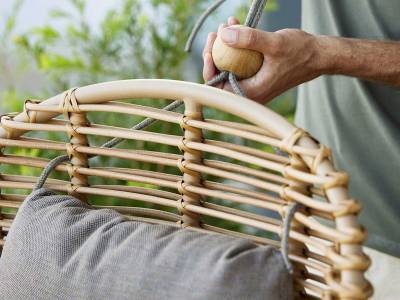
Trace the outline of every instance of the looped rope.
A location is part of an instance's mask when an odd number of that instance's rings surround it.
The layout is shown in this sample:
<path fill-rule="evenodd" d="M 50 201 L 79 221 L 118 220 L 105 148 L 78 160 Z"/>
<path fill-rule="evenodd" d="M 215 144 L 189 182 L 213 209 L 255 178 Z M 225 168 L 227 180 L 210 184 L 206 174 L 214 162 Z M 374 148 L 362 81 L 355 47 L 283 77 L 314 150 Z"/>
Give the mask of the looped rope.
<path fill-rule="evenodd" d="M 69 117 L 69 113 L 72 112 L 80 113 L 81 112 L 79 108 L 78 101 L 75 95 L 77 88 L 73 88 L 65 92 L 63 101 L 60 101 L 59 106 L 60 112 L 61 110 L 63 114 L 66 119 L 70 118 Z"/>
<path fill-rule="evenodd" d="M 31 111 L 27 108 L 27 104 L 29 103 L 33 103 L 36 104 L 40 103 L 40 100 L 32 99 L 26 99 L 24 103 L 24 108 L 23 112 L 25 113 L 27 120 L 27 122 L 32 123 L 36 123 L 37 111 Z"/>
<path fill-rule="evenodd" d="M 283 224 L 283 229 L 281 243 L 281 251 L 283 258 L 284 263 L 288 271 L 292 274 L 293 272 L 293 267 L 289 259 L 289 244 L 290 226 L 294 217 L 295 212 L 301 208 L 303 206 L 299 203 L 295 202 L 289 205 L 287 209 Z"/>
<path fill-rule="evenodd" d="M 3 120 L 12 120 L 16 113 L 9 113 L 7 114 L 0 115 L 0 127 L 5 131 L 7 140 L 8 139 L 11 139 L 13 135 L 14 129 L 13 129 L 9 127 L 4 124 Z"/>

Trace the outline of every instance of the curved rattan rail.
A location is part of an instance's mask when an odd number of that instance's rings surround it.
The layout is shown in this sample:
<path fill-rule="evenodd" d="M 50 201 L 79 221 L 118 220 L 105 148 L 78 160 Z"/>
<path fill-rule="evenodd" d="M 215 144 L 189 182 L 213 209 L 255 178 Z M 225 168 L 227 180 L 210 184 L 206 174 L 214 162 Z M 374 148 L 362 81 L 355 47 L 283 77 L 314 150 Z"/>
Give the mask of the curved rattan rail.
<path fill-rule="evenodd" d="M 89 203 L 91 194 L 146 202 L 157 206 L 151 208 L 120 206 L 112 207 L 133 219 L 172 224 L 249 238 L 258 243 L 279 246 L 279 241 L 254 234 L 237 232 L 208 224 L 202 217 L 206 216 L 244 225 L 279 236 L 282 232 L 282 220 L 289 203 L 295 201 L 301 203 L 305 208 L 295 213 L 290 232 L 290 257 L 295 267 L 295 286 L 299 297 L 315 298 L 366 299 L 372 294 L 371 286 L 363 276 L 370 262 L 361 249 L 366 233 L 356 220 L 361 205 L 348 197 L 346 174 L 336 171 L 330 160 L 330 151 L 282 117 L 255 102 L 214 88 L 191 83 L 166 80 L 127 80 L 92 85 L 71 90 L 39 103 L 26 101 L 24 113 L 1 117 L 0 143 L 3 153 L 0 157 L 0 164 L 44 168 L 48 159 L 6 153 L 8 149 L 42 149 L 70 155 L 71 163 L 58 166 L 57 171 L 67 172 L 72 180 L 49 179 L 46 185 L 54 190 L 70 193 Z M 91 111 L 144 116 L 180 125 L 183 130 L 181 136 L 149 131 L 134 131 L 124 128 L 90 124 L 86 116 Z M 126 149 L 107 149 L 88 145 L 88 136 L 94 135 L 150 142 L 178 147 L 182 154 Z M 178 168 L 182 175 L 109 166 L 90 168 L 88 156 L 97 155 Z M 2 193 L 0 200 L 0 224 L 3 244 L 15 213 L 11 209 L 17 209 L 24 198 L 22 194 Z M 182 99 L 185 103 L 184 113 L 168 112 L 156 108 L 114 101 L 141 98 L 168 99 Z M 268 152 L 241 144 L 205 139 L 203 131 L 212 131 L 279 148 L 289 156 Z M 37 178 L 15 174 L 1 174 L 0 189 L 30 190 Z M 209 107 L 235 115 L 248 122 L 230 122 L 222 120 L 203 119 L 203 107 Z M 66 132 L 69 138 L 69 143 L 22 136 L 29 131 Z M 144 183 L 157 188 L 123 185 L 89 185 L 90 176 Z M 279 213 L 281 219 L 263 215 L 257 210 L 247 210 L 248 206 Z M 203 159 L 204 153 L 210 153 L 229 159 Z M 207 174 L 222 180 L 204 179 Z M 223 200 L 217 203 L 206 200 L 210 198 Z M 253 187 L 243 189 L 238 183 Z M 226 203 L 234 203 L 240 206 L 231 207 Z M 56 118 L 63 113 L 66 120 Z"/>

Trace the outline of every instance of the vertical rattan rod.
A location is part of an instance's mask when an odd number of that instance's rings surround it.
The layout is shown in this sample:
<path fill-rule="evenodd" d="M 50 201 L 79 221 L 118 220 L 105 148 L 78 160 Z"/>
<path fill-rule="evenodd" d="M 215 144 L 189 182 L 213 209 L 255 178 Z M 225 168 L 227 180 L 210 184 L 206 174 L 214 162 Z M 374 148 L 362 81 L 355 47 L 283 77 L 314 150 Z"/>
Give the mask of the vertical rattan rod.
<path fill-rule="evenodd" d="M 76 150 L 76 146 L 88 146 L 88 140 L 86 135 L 80 134 L 76 132 L 76 128 L 82 126 L 88 126 L 89 124 L 85 113 L 77 112 L 69 113 L 70 124 L 68 124 L 68 132 L 70 140 L 70 144 L 67 144 L 67 151 L 70 158 L 70 165 L 68 169 L 69 174 L 71 179 L 71 187 L 68 193 L 79 199 L 86 202 L 87 198 L 85 195 L 77 193 L 76 191 L 77 187 L 88 186 L 88 179 L 86 175 L 83 175 L 76 172 L 76 168 L 82 167 L 86 168 L 89 166 L 88 157 L 86 154 L 80 153 Z"/>
<path fill-rule="evenodd" d="M 361 269 L 353 268 L 353 270 L 342 270 L 340 278 L 342 285 L 351 286 L 355 289 L 358 287 L 368 289 L 368 282 L 364 276 L 365 270 Z M 361 242 L 357 242 L 353 243 L 340 243 L 340 253 L 344 256 L 361 259 L 364 263 L 368 260 L 363 252 Z M 336 218 L 337 229 L 345 232 L 351 228 L 354 230 L 358 230 L 359 226 L 356 215 L 349 214 Z M 329 200 L 334 204 L 339 203 L 342 201 L 347 201 L 349 197 L 347 188 L 339 187 L 332 187 L 326 190 L 326 194 Z M 326 159 L 317 166 L 316 173 L 321 176 L 326 176 L 326 174 L 330 174 L 335 171 L 332 164 Z M 308 137 L 302 137 L 297 144 L 304 147 L 312 148 L 316 148 L 318 147 L 313 140 Z M 313 158 L 305 156 L 303 158 L 308 165 L 311 166 L 313 162 Z"/>
<path fill-rule="evenodd" d="M 201 205 L 201 195 L 185 190 L 185 185 L 194 185 L 198 186 L 202 184 L 202 180 L 201 173 L 190 170 L 185 167 L 186 163 L 195 163 L 202 164 L 202 152 L 197 150 L 191 149 L 186 146 L 186 142 L 189 141 L 202 142 L 203 138 L 201 129 L 195 128 L 190 126 L 186 123 L 188 119 L 202 120 L 203 118 L 201 105 L 193 101 L 188 100 L 184 100 L 185 104 L 184 116 L 183 117 L 180 124 L 184 132 L 180 148 L 183 153 L 183 159 L 180 160 L 179 167 L 183 174 L 183 178 L 181 182 L 180 190 L 182 197 L 178 204 L 178 209 L 182 215 L 181 220 L 181 225 L 184 227 L 200 227 L 200 215 L 185 210 L 185 205 L 188 204 Z"/>
<path fill-rule="evenodd" d="M 340 281 L 342 285 L 350 287 L 352 290 L 357 291 L 357 289 L 364 290 L 363 293 L 367 295 L 373 292 L 371 287 L 365 277 L 365 272 L 369 266 L 369 258 L 363 253 L 361 242 L 347 243 L 342 242 L 340 245 L 340 251 L 341 255 L 349 258 L 353 258 L 355 265 L 359 264 L 361 266 L 348 268 L 348 270 L 344 269 L 341 273 Z M 356 231 L 362 230 L 359 224 L 353 224 L 354 216 L 344 215 L 346 216 L 337 217 L 336 220 L 337 229 L 345 231 L 353 230 Z M 325 190 L 329 199 L 334 199 L 337 201 L 346 201 L 349 199 L 348 190 L 342 187 L 333 187 L 335 188 Z M 357 262 L 358 258 L 362 260 L 358 264 Z M 346 299 L 344 296 L 342 299 Z"/>

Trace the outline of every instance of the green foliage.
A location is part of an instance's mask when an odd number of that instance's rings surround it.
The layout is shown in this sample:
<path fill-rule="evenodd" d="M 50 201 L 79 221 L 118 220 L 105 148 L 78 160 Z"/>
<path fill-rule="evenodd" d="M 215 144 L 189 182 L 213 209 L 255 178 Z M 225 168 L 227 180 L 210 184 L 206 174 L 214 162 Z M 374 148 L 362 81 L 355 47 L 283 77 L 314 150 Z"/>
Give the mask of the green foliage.
<path fill-rule="evenodd" d="M 200 5 L 203 1 L 190 1 L 184 0 L 170 1 L 165 0 L 155 1 L 124 0 L 117 6 L 108 11 L 100 23 L 100 30 L 94 30 L 89 23 L 86 16 L 86 1 L 69 0 L 72 9 L 62 8 L 51 11 L 49 17 L 51 22 L 44 26 L 35 28 L 14 38 L 17 47 L 24 49 L 34 60 L 38 69 L 46 74 L 52 83 L 46 92 L 51 93 L 66 89 L 71 86 L 82 85 L 109 80 L 133 78 L 165 78 L 182 79 L 182 66 L 186 56 L 183 46 L 190 28 L 191 21 L 190 17 L 199 11 Z M 62 30 L 57 30 L 53 24 L 58 21 L 64 21 L 64 26 Z"/>

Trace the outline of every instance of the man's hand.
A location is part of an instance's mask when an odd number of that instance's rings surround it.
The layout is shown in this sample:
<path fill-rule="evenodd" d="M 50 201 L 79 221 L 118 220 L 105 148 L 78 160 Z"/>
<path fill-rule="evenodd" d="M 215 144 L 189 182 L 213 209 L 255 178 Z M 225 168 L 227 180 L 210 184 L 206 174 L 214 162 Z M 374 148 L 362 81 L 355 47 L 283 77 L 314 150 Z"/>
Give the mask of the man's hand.
<path fill-rule="evenodd" d="M 325 36 L 312 35 L 297 29 L 286 29 L 274 32 L 268 32 L 244 27 L 230 26 L 240 23 L 232 16 L 228 21 L 228 25 L 221 25 L 218 30 L 218 35 L 220 35 L 223 42 L 232 47 L 256 50 L 264 55 L 264 62 L 257 74 L 252 77 L 239 82 L 240 86 L 248 97 L 261 103 L 265 103 L 289 89 L 324 74 L 339 74 L 353 76 L 388 84 L 400 87 L 400 42 L 375 41 Z M 203 54 L 204 63 L 203 76 L 206 81 L 214 77 L 218 72 L 213 62 L 211 52 L 217 33 L 213 32 L 209 34 Z M 226 83 L 218 87 L 231 91 L 230 85 Z"/>
<path fill-rule="evenodd" d="M 256 75 L 248 79 L 240 81 L 240 85 L 248 97 L 257 101 L 263 103 L 273 98 L 287 90 L 301 83 L 312 79 L 320 75 L 318 51 L 316 51 L 316 39 L 311 35 L 300 30 L 290 29 L 283 30 L 272 33 L 253 29 L 246 27 L 229 27 L 223 24 L 217 31 L 224 43 L 232 47 L 256 50 L 264 55 L 264 61 L 262 67 Z M 211 50 L 217 34 L 215 33 L 210 33 L 203 53 L 204 63 L 203 75 L 205 80 L 208 81 L 216 75 L 217 71 L 212 59 Z M 236 19 L 231 18 L 228 21 L 228 25 L 234 25 L 239 23 Z M 230 90 L 229 84 L 225 84 L 224 89 Z"/>

